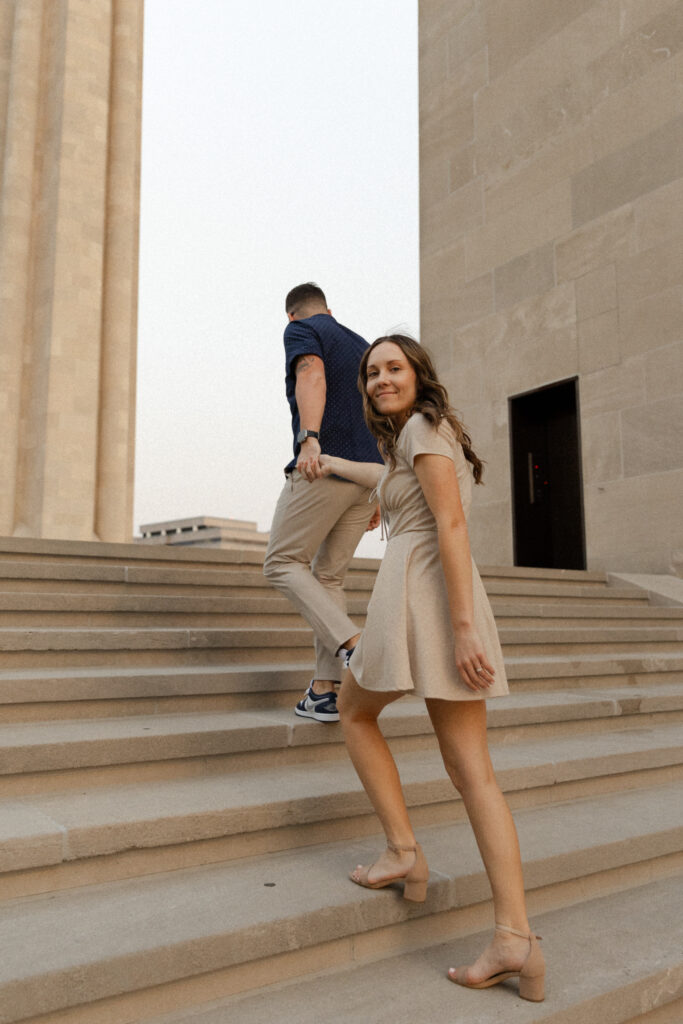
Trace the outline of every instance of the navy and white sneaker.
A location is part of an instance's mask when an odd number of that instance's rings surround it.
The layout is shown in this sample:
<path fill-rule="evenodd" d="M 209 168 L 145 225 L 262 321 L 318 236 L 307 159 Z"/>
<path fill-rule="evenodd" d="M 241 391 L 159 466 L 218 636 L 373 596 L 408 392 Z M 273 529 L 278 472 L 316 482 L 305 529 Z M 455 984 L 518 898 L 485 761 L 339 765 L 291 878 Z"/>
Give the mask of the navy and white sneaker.
<path fill-rule="evenodd" d="M 339 714 L 336 703 L 337 695 L 335 691 L 328 692 L 324 694 L 317 694 L 312 691 L 312 680 L 303 698 L 296 704 L 295 713 L 299 716 L 323 722 L 339 722 Z"/>

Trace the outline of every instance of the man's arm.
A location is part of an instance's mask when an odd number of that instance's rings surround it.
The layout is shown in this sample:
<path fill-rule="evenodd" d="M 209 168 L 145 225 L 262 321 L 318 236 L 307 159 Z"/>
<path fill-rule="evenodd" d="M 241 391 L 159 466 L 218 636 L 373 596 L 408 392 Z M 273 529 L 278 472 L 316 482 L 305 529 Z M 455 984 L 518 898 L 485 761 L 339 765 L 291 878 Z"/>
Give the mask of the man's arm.
<path fill-rule="evenodd" d="M 324 412 L 326 400 L 326 380 L 323 360 L 315 354 L 306 354 L 298 357 L 294 366 L 295 382 L 295 396 L 298 409 L 301 429 L 311 430 L 319 432 Z M 301 445 L 297 462 L 317 457 L 322 450 L 316 438 L 309 438 Z"/>

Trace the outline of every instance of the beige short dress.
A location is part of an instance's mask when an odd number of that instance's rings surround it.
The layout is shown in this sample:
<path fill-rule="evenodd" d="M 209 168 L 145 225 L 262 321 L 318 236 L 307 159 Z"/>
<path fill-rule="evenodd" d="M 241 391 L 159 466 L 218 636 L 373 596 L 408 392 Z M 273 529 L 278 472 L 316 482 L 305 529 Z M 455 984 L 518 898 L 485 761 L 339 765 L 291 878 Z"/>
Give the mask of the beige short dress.
<path fill-rule="evenodd" d="M 469 513 L 473 483 L 472 471 L 450 425 L 444 420 L 436 430 L 422 414 L 415 412 L 407 422 L 397 441 L 395 469 L 386 469 L 379 482 L 377 492 L 389 539 L 368 608 L 366 625 L 351 661 L 352 674 L 363 688 L 374 691 L 405 691 L 429 698 L 469 700 L 508 694 L 508 687 L 500 642 L 489 601 L 474 561 L 472 566 L 474 622 L 489 660 L 495 670 L 495 684 L 479 697 L 462 682 L 455 664 L 454 641 L 445 582 L 439 551 L 436 524 L 413 468 L 417 454 L 437 454 L 451 459 L 455 465 L 465 516 Z"/>

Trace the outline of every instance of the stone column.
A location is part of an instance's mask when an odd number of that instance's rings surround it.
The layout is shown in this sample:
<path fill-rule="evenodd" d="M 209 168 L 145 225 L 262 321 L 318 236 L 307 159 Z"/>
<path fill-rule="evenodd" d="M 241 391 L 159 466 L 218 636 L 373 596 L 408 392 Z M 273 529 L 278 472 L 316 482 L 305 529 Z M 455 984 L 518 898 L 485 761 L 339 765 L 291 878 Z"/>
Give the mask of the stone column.
<path fill-rule="evenodd" d="M 143 0 L 4 0 L 0 8 L 0 126 L 0 164 L 2 187 L 0 202 L 0 408 L 3 429 L 0 435 L 0 534 L 124 542 L 132 535 L 132 482 L 134 429 Z"/>

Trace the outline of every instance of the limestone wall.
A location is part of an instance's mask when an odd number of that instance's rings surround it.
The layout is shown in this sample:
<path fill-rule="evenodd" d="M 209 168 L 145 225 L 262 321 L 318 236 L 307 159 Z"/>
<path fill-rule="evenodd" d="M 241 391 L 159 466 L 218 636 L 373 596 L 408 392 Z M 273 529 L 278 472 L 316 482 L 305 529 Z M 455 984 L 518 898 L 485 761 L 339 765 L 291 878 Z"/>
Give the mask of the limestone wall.
<path fill-rule="evenodd" d="M 2 0 L 0 7 L 0 417 L 0 535 L 124 541 L 132 536 L 133 449 L 135 394 L 142 20 L 142 0 Z"/>
<path fill-rule="evenodd" d="M 683 1 L 656 0 L 420 0 L 420 156 L 422 341 L 436 356 L 451 393 L 488 465 L 487 486 L 478 489 L 472 527 L 474 552 L 482 563 L 512 563 L 512 538 L 507 397 L 578 374 L 588 567 L 667 572 L 673 551 L 683 548 Z"/>

